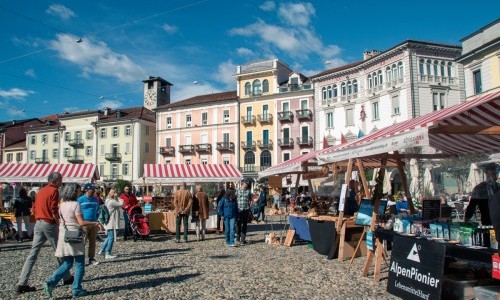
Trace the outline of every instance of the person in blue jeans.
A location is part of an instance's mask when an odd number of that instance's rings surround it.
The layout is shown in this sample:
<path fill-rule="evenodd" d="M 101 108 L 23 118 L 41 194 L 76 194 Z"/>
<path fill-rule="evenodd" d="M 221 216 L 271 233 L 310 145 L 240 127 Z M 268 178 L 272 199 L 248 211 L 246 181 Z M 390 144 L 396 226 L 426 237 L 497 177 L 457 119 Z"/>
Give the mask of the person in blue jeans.
<path fill-rule="evenodd" d="M 235 240 L 235 226 L 238 215 L 238 205 L 236 199 L 236 193 L 232 190 L 228 190 L 226 194 L 219 202 L 218 209 L 218 213 L 222 216 L 224 224 L 224 231 L 226 243 L 228 247 L 236 247 Z"/>
<path fill-rule="evenodd" d="M 100 251 L 97 253 L 100 255 L 104 255 L 106 259 L 112 259 L 116 258 L 116 255 L 112 255 L 111 252 L 114 244 L 115 236 L 115 232 L 117 229 L 117 220 L 120 213 L 120 209 L 123 205 L 123 199 L 118 198 L 118 195 L 113 187 L 109 192 L 104 205 L 106 206 L 109 212 L 109 219 L 107 223 L 103 225 L 107 233 L 107 238 L 102 244 Z"/>

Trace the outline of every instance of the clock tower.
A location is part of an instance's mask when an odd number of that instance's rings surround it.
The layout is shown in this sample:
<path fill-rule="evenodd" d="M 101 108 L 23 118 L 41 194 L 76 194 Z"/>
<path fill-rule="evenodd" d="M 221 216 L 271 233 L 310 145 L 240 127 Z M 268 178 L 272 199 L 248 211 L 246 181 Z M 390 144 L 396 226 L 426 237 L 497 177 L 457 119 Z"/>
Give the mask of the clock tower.
<path fill-rule="evenodd" d="M 149 79 L 143 81 L 144 85 L 144 107 L 150 110 L 152 110 L 160 106 L 170 103 L 170 87 L 173 85 L 160 77 L 149 76 Z"/>

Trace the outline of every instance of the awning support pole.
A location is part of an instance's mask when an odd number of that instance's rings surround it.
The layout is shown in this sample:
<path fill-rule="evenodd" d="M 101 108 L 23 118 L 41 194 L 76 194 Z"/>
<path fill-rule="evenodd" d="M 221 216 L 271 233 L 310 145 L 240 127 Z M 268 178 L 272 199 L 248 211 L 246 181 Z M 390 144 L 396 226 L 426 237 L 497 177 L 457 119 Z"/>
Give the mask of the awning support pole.
<path fill-rule="evenodd" d="M 361 159 L 358 158 L 357 161 L 357 165 L 361 179 L 363 187 L 365 198 L 371 198 L 370 191 L 369 193 L 368 181 L 367 183 L 364 167 L 364 165 Z M 359 197 L 358 200 L 358 206 L 361 200 L 361 197 Z"/>
<path fill-rule="evenodd" d="M 410 213 L 413 214 L 415 213 L 415 210 L 412 199 L 412 195 L 410 195 L 407 182 L 407 178 L 405 172 L 404 173 L 403 163 L 401 159 L 401 156 L 397 155 L 397 159 L 396 159 L 398 171 L 401 178 L 404 192 L 407 198 L 408 203 L 409 205 Z M 395 154 L 399 154 L 398 151 L 395 151 Z"/>
<path fill-rule="evenodd" d="M 345 172 L 345 182 L 348 186 L 349 185 L 349 181 L 351 177 L 353 165 L 353 160 L 351 157 L 348 162 L 346 174 Z M 336 223 L 336 228 L 337 232 L 340 232 L 340 228 L 341 229 L 344 217 L 344 211 L 340 211 L 337 224 Z"/>

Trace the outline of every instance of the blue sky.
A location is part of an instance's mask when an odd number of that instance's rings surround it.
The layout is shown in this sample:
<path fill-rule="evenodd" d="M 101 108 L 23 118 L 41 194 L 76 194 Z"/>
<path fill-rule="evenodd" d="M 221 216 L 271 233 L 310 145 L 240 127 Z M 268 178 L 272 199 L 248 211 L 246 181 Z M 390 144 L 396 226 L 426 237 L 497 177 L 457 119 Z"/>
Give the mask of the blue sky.
<path fill-rule="evenodd" d="M 260 59 L 279 58 L 292 68 L 308 76 L 326 69 L 362 59 L 362 52 L 370 49 L 385 50 L 407 39 L 430 41 L 457 45 L 462 38 L 499 17 L 500 1 L 474 1 L 473 5 L 468 1 L 340 1 L 236 1 L 232 0 L 106 1 L 0 1 L 0 99 L 1 121 L 42 116 L 70 111 L 139 106 L 143 104 L 142 81 L 150 75 L 162 77 L 172 83 L 172 101 L 203 94 L 235 89 L 234 73 L 237 65 Z"/>

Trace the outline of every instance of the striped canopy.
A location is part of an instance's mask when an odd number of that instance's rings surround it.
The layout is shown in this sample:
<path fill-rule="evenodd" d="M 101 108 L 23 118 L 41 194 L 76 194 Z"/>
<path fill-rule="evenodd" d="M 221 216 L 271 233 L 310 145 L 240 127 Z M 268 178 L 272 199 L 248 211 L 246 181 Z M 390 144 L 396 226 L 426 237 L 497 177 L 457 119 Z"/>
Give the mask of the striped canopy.
<path fill-rule="evenodd" d="M 5 183 L 18 182 L 47 183 L 49 174 L 53 172 L 58 172 L 62 174 L 63 178 L 63 182 L 67 183 L 71 182 L 84 183 L 99 179 L 99 175 L 96 166 L 93 164 L 29 164 L 4 163 L 6 164 L 0 164 L 0 182 L 7 182 Z"/>
<path fill-rule="evenodd" d="M 240 180 L 242 176 L 239 170 L 234 165 L 228 164 L 148 164 L 144 164 L 144 178 L 146 183 L 179 184 L 183 182 L 193 183 L 216 182 L 227 182 Z"/>

